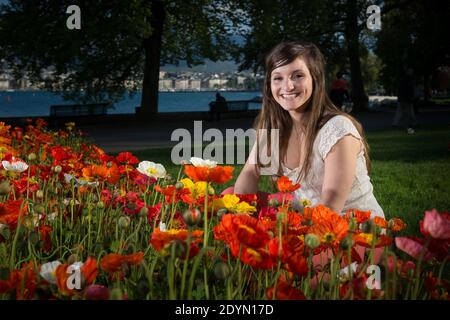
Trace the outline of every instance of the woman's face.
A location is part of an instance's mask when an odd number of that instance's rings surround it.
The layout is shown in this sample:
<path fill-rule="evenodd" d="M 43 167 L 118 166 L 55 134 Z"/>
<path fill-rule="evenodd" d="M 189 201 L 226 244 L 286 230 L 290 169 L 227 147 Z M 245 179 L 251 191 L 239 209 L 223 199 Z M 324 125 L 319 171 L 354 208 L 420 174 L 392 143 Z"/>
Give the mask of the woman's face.
<path fill-rule="evenodd" d="M 290 112 L 295 111 L 299 111 L 298 109 L 305 105 L 305 104 L 311 96 L 313 88 L 313 81 L 309 70 L 302 58 L 298 58 L 289 64 L 274 69 L 271 74 L 271 91 L 274 98 L 280 105 L 284 109 Z"/>

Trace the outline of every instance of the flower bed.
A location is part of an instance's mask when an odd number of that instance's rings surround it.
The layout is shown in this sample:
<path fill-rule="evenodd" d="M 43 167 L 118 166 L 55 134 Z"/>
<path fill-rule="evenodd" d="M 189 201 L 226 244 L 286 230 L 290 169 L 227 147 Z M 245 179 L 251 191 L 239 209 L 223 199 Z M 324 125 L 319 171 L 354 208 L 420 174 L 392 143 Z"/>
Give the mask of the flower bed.
<path fill-rule="evenodd" d="M 216 190 L 233 178 L 233 167 L 217 165 L 214 161 L 192 158 L 190 164 L 181 165 L 177 179 L 168 175 L 163 165 L 139 160 L 127 151 L 112 157 L 87 141 L 76 131 L 73 122 L 58 132 L 47 131 L 45 121 L 39 120 L 23 129 L 0 123 L 0 265 L 0 298 L 5 299 L 448 299 L 449 281 L 443 278 L 450 244 L 450 214 L 431 210 L 426 212 L 420 226 L 422 237 L 395 236 L 406 226 L 400 219 L 371 218 L 370 213 L 354 209 L 340 215 L 323 206 L 309 207 L 307 199 L 295 200 L 290 193 L 301 187 L 283 177 L 278 180 L 278 192 L 263 200 L 255 195 L 222 195 Z"/>

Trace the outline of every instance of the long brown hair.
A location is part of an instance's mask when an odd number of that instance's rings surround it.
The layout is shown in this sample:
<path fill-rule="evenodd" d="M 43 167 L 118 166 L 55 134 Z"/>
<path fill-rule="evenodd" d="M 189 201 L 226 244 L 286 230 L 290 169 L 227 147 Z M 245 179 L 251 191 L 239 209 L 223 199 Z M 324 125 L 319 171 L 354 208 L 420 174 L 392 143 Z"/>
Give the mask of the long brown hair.
<path fill-rule="evenodd" d="M 279 161 L 283 162 L 287 153 L 289 138 L 293 129 L 293 123 L 290 114 L 277 103 L 272 94 L 271 87 L 271 74 L 274 69 L 289 64 L 298 58 L 303 59 L 311 74 L 313 85 L 313 91 L 310 98 L 306 103 L 305 113 L 303 126 L 305 139 L 305 153 L 301 155 L 303 163 L 299 176 L 299 181 L 302 177 L 306 178 L 311 166 L 312 152 L 314 141 L 319 131 L 328 120 L 337 115 L 341 115 L 350 119 L 358 131 L 362 139 L 364 146 L 364 154 L 368 172 L 370 171 L 369 147 L 366 140 L 362 126 L 355 118 L 340 110 L 332 103 L 328 96 L 325 83 L 325 61 L 323 56 L 319 49 L 312 43 L 288 42 L 282 42 L 274 47 L 265 58 L 265 78 L 263 92 L 262 108 L 255 122 L 255 126 L 259 133 L 261 129 L 265 129 L 269 132 L 273 129 L 279 129 Z M 259 151 L 257 153 L 257 167 L 264 167 L 260 160 Z M 268 154 L 272 153 L 271 149 L 272 143 L 268 135 Z M 257 149 L 259 145 L 259 134 L 257 134 Z M 281 166 L 278 166 L 279 170 L 278 175 L 282 174 Z"/>

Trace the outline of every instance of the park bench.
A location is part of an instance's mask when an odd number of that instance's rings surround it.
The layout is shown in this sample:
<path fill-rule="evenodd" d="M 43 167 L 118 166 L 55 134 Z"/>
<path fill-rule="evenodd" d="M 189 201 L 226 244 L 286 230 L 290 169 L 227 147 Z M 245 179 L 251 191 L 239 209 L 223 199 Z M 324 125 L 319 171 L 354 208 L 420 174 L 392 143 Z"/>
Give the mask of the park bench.
<path fill-rule="evenodd" d="M 229 101 L 221 102 L 213 101 L 209 103 L 210 109 L 210 111 L 221 112 L 219 113 L 226 112 L 231 112 L 248 111 L 249 107 L 249 103 L 253 102 L 250 100 L 235 100 L 233 101 Z"/>
<path fill-rule="evenodd" d="M 93 116 L 106 115 L 108 109 L 113 108 L 111 102 L 103 102 L 105 103 L 85 104 L 61 105 L 50 105 L 50 117 L 53 118 L 69 117 L 88 116 Z"/>

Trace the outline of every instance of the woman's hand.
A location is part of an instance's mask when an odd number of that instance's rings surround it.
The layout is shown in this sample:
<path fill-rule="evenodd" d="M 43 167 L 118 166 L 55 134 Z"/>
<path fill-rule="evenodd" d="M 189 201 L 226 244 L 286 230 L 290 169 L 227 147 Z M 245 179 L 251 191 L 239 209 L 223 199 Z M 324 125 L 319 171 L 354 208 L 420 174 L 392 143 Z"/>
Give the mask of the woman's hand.
<path fill-rule="evenodd" d="M 361 150 L 362 144 L 360 140 L 353 136 L 347 135 L 340 139 L 331 149 L 324 160 L 325 164 L 324 179 L 322 189 L 322 197 L 321 202 L 336 212 L 341 213 L 352 187 L 353 182 L 355 177 L 357 157 Z"/>

